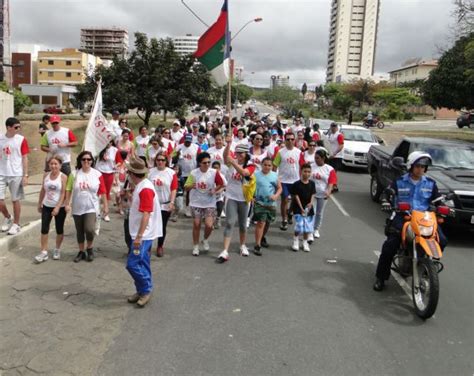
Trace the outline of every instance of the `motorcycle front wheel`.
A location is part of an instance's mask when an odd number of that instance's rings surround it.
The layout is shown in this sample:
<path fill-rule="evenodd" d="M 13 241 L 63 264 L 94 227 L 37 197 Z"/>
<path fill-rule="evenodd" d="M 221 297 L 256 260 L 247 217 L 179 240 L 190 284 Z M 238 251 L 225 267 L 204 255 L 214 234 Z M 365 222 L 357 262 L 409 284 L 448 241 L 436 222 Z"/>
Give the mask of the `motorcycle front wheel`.
<path fill-rule="evenodd" d="M 412 295 L 415 311 L 417 315 L 424 320 L 428 319 L 435 313 L 439 298 L 439 282 L 437 269 L 432 260 L 427 258 L 419 258 L 417 267 L 419 283 L 417 287 L 413 278 L 412 282 Z"/>
<path fill-rule="evenodd" d="M 382 121 L 380 121 L 377 123 L 377 127 L 380 129 L 383 129 L 385 125 Z"/>

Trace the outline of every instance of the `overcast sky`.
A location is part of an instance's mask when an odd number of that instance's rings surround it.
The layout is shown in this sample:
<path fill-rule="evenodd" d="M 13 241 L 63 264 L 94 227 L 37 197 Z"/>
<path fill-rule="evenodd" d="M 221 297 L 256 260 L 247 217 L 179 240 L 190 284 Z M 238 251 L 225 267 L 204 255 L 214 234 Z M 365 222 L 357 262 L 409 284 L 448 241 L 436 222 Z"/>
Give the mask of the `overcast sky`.
<path fill-rule="evenodd" d="M 268 86 L 272 74 L 289 75 L 291 85 L 323 83 L 325 78 L 331 0 L 229 0 L 230 26 L 234 33 L 247 21 L 256 17 L 263 17 L 263 22 L 249 25 L 233 43 L 233 56 L 237 65 L 244 67 L 244 81 L 252 85 Z M 179 0 L 10 0 L 12 47 L 17 43 L 36 43 L 49 48 L 80 47 L 80 28 L 94 26 L 118 26 L 126 28 L 131 36 L 136 31 L 144 32 L 153 37 L 164 37 L 188 34 L 201 35 L 206 29 L 182 4 Z M 446 45 L 452 23 L 452 0 L 381 0 L 375 71 L 383 74 L 410 58 L 438 56 L 439 46 Z M 213 23 L 219 13 L 223 0 L 186 0 L 187 4 L 209 24 Z"/>

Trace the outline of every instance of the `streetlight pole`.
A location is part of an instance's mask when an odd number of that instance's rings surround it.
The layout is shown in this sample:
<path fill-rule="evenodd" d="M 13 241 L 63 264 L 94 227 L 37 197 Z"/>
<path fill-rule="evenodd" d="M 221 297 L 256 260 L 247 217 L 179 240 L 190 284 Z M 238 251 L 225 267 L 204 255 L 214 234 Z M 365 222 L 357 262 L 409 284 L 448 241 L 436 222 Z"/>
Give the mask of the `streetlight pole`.
<path fill-rule="evenodd" d="M 263 18 L 259 17 L 252 19 L 245 23 L 237 32 L 231 39 L 231 43 L 238 35 L 238 34 L 250 24 L 254 22 L 257 23 L 263 21 Z"/>

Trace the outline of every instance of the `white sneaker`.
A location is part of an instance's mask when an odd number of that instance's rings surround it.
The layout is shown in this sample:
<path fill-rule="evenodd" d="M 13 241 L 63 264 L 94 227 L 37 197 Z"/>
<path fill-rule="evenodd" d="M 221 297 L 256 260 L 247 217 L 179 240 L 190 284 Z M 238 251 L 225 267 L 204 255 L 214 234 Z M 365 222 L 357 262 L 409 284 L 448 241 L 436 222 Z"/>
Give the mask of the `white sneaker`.
<path fill-rule="evenodd" d="M 4 232 L 8 231 L 12 225 L 13 223 L 13 221 L 11 217 L 9 218 L 5 218 L 3 223 L 1 227 L 1 231 Z"/>
<path fill-rule="evenodd" d="M 296 236 L 293 241 L 292 250 L 296 252 L 299 250 L 299 240 Z"/>
<path fill-rule="evenodd" d="M 60 250 L 58 249 L 54 249 L 52 258 L 54 259 L 52 260 L 59 260 L 60 258 Z"/>
<path fill-rule="evenodd" d="M 203 239 L 202 242 L 202 246 L 204 251 L 209 251 L 210 247 L 209 243 L 207 239 Z"/>
<path fill-rule="evenodd" d="M 310 244 L 314 241 L 314 237 L 312 233 L 311 232 L 308 236 L 307 242 Z"/>
<path fill-rule="evenodd" d="M 110 218 L 109 215 L 107 215 L 102 219 L 106 222 L 110 222 Z"/>
<path fill-rule="evenodd" d="M 48 260 L 48 252 L 44 250 L 45 251 L 41 251 L 34 259 L 37 264 L 38 262 L 38 264 Z"/>
<path fill-rule="evenodd" d="M 19 233 L 21 229 L 19 225 L 14 223 L 13 223 L 7 233 L 9 235 L 15 235 Z"/>
<path fill-rule="evenodd" d="M 192 255 L 195 256 L 199 256 L 200 252 L 199 250 L 199 246 L 197 245 L 196 244 L 193 248 Z"/>
<path fill-rule="evenodd" d="M 229 255 L 227 250 L 223 250 L 219 255 L 217 260 L 219 263 L 223 263 L 229 260 Z"/>
<path fill-rule="evenodd" d="M 308 242 L 309 241 L 303 241 L 303 251 L 306 252 L 310 252 L 310 248 Z"/>
<path fill-rule="evenodd" d="M 226 214 L 224 209 L 221 214 L 221 218 L 226 218 Z"/>
<path fill-rule="evenodd" d="M 191 210 L 189 206 L 187 208 L 186 206 L 185 215 L 186 217 L 191 218 Z"/>
<path fill-rule="evenodd" d="M 314 238 L 318 238 L 316 239 L 320 238 L 320 235 L 319 230 L 315 229 L 317 230 L 315 230 L 313 236 L 314 234 Z"/>
<path fill-rule="evenodd" d="M 249 228 L 250 227 L 250 223 L 251 221 L 250 217 L 248 217 L 246 223 L 246 228 Z"/>
<path fill-rule="evenodd" d="M 249 251 L 245 244 L 240 246 L 240 252 L 241 256 L 248 257 L 249 255 Z"/>

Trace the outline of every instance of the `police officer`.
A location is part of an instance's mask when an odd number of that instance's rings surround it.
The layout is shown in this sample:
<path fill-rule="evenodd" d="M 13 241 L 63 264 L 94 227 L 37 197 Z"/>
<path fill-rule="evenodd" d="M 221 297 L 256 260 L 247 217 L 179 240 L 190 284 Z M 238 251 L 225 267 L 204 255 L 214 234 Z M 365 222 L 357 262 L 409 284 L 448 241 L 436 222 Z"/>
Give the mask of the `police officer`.
<path fill-rule="evenodd" d="M 430 204 L 441 196 L 435 181 L 430 178 L 425 176 L 428 166 L 432 164 L 432 157 L 427 153 L 416 151 L 408 155 L 407 164 L 408 172 L 392 183 L 390 187 L 395 193 L 395 206 L 400 202 L 410 203 L 412 210 L 423 211 L 429 210 Z M 383 245 L 376 271 L 376 280 L 373 286 L 374 291 L 382 291 L 390 275 L 392 261 L 399 248 L 401 240 L 400 234 L 403 224 L 403 214 L 397 213 L 393 219 L 391 227 L 397 230 L 389 234 Z M 385 192 L 382 197 L 382 210 L 387 211 L 392 211 L 392 206 Z M 438 226 L 438 231 L 440 243 L 442 250 L 447 245 L 447 239 Z"/>

